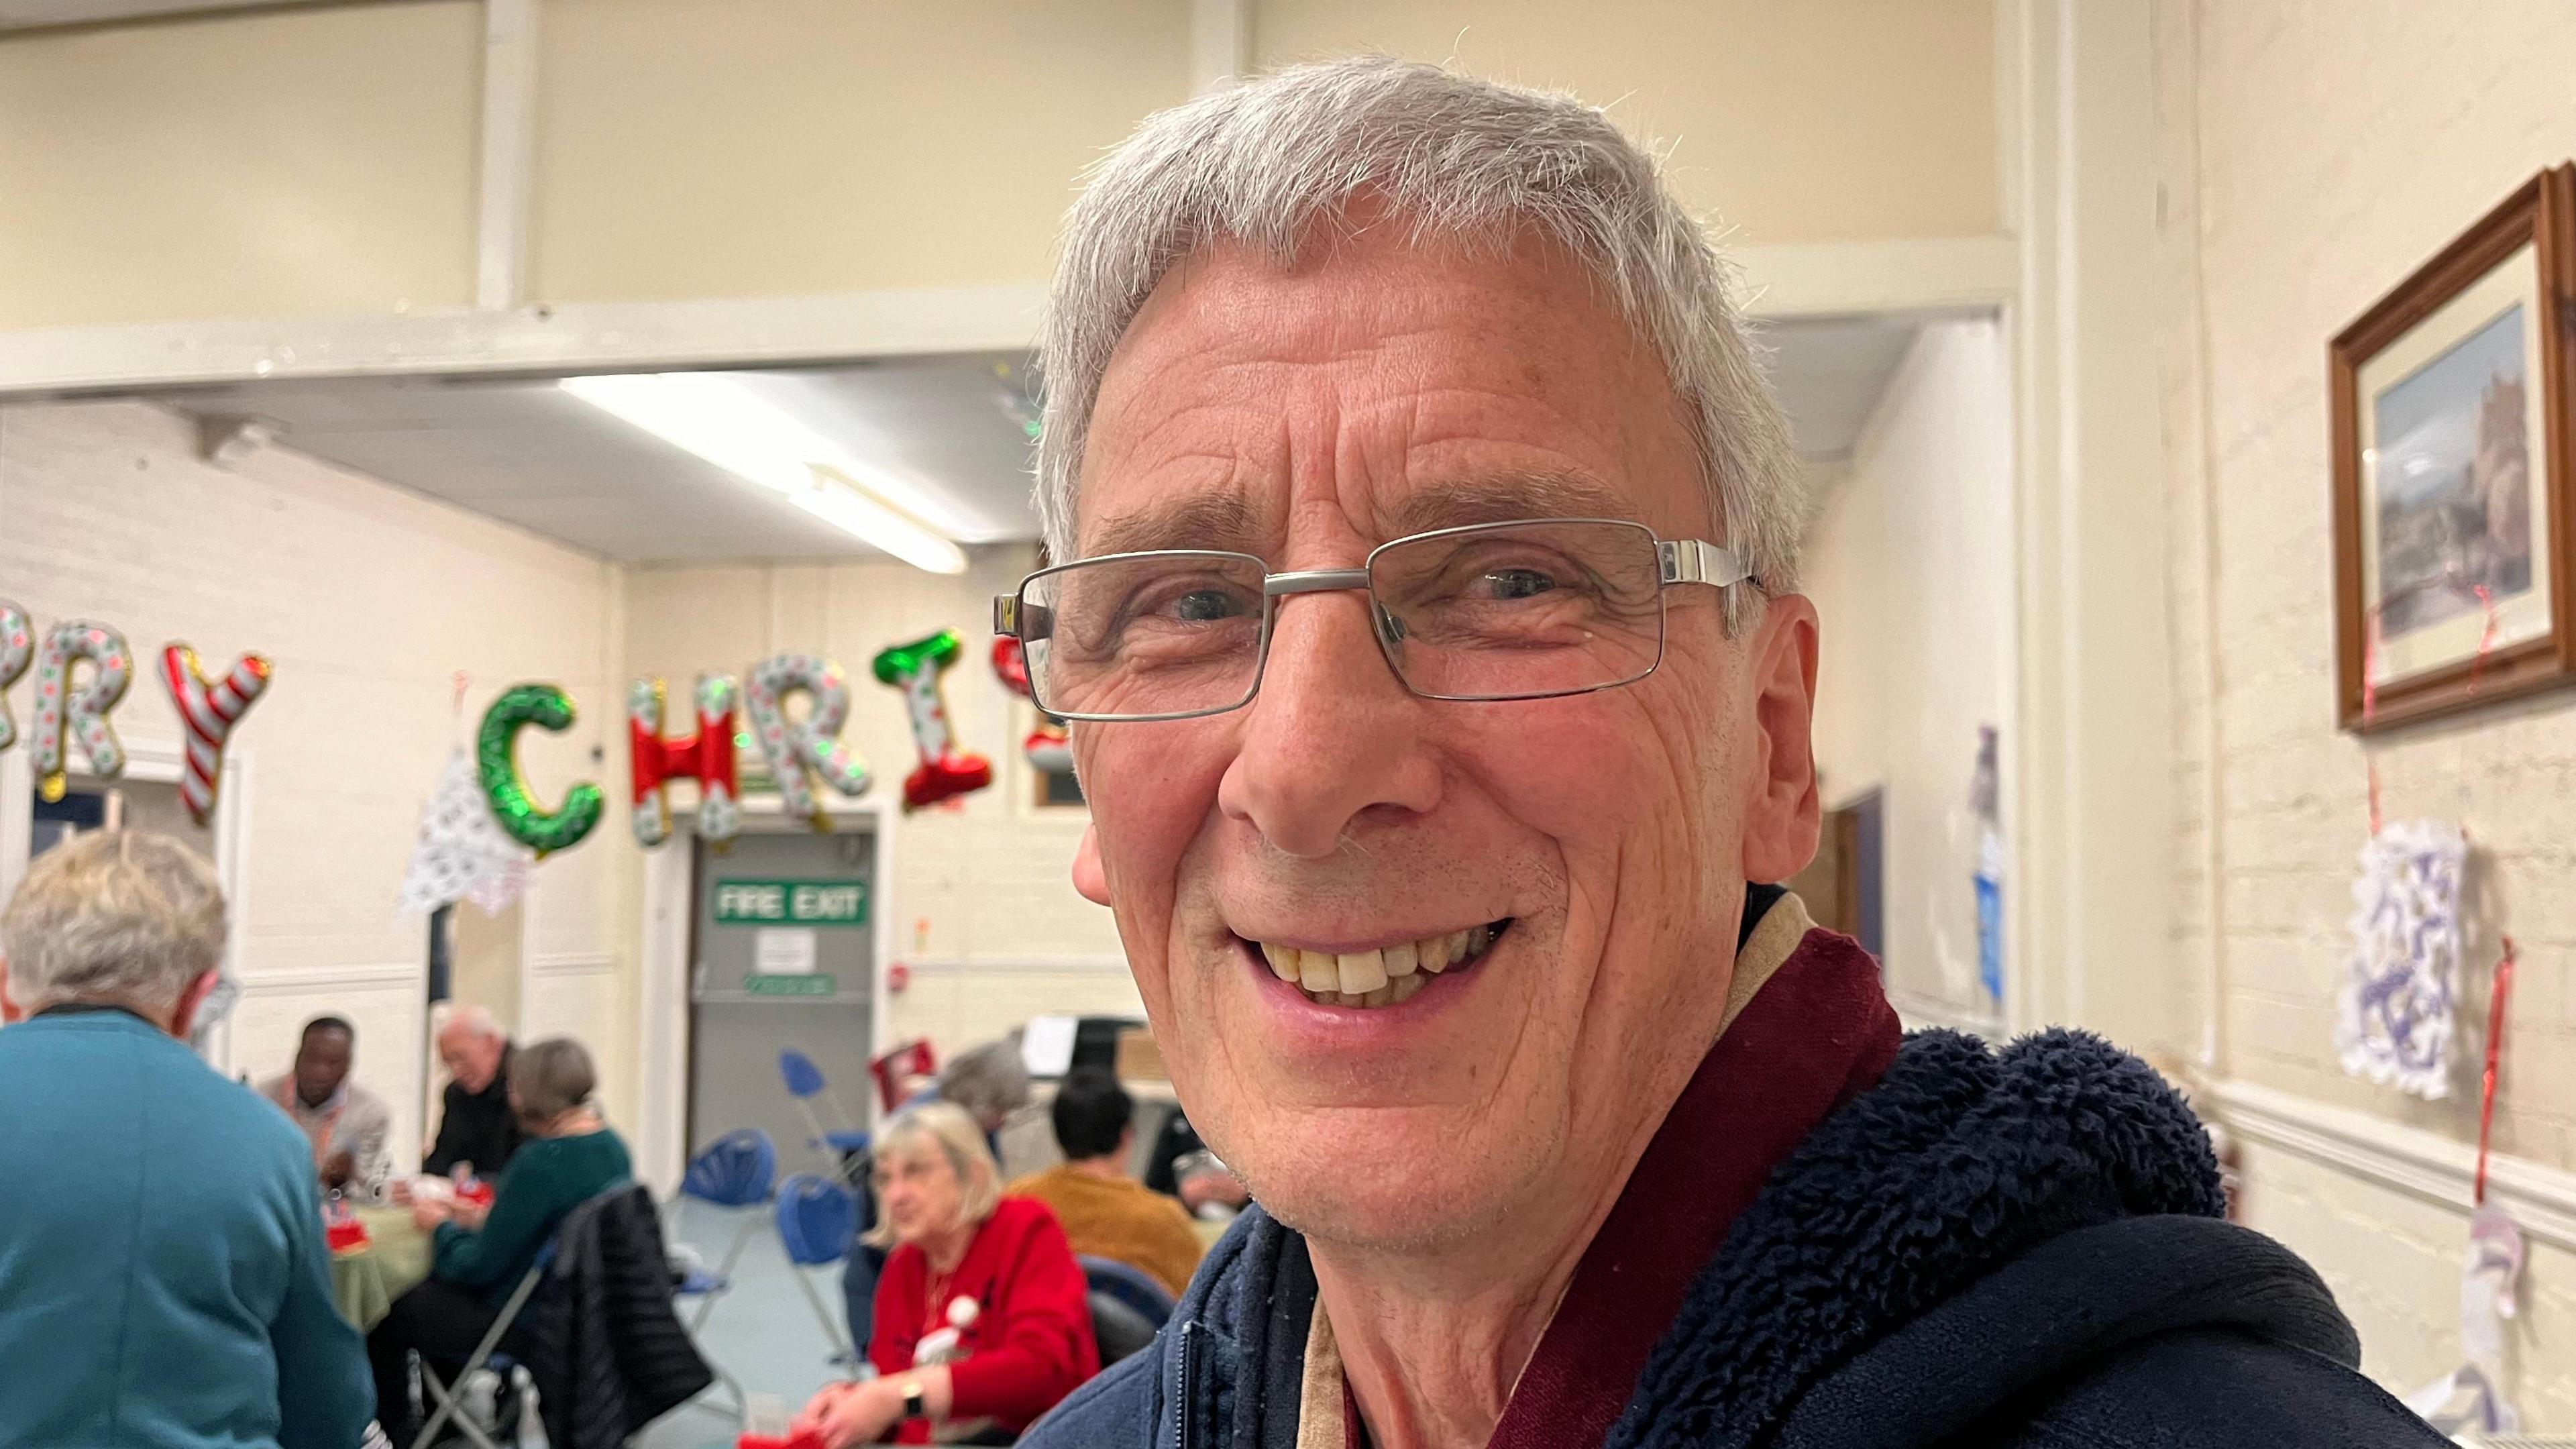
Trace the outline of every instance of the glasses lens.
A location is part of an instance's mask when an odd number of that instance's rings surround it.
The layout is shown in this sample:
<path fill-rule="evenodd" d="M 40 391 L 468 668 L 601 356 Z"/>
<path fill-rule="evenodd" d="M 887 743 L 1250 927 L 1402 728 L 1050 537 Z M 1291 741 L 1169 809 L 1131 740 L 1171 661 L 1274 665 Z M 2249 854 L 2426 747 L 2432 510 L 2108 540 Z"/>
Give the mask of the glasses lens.
<path fill-rule="evenodd" d="M 1233 708 L 1248 700 L 1258 679 L 1265 566 L 1249 556 L 1213 553 L 1167 553 L 1087 561 L 1032 578 L 1022 591 L 1022 635 L 1033 693 L 1040 708 L 1057 715 L 1101 719 L 1181 715 Z"/>
<path fill-rule="evenodd" d="M 1401 541 L 1378 550 L 1369 567 L 1389 656 L 1417 694 L 1460 699 L 1507 699 L 1574 693 L 1630 682 L 1651 672 L 1660 658 L 1663 630 L 1661 572 L 1652 531 L 1640 525 L 1605 521 L 1533 521 Z"/>

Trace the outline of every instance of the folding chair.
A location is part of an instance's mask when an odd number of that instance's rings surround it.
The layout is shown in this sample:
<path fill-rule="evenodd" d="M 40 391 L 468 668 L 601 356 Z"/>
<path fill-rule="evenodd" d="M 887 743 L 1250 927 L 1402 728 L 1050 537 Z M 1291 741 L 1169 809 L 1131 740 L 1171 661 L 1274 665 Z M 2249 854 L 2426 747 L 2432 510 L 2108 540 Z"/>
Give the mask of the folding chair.
<path fill-rule="evenodd" d="M 819 1095 L 830 1105 L 834 1120 L 847 1124 L 850 1118 L 817 1065 L 803 1052 L 788 1047 L 779 1053 L 779 1067 L 787 1091 L 803 1115 L 812 1134 L 810 1144 L 825 1155 L 835 1173 L 846 1181 L 855 1181 L 854 1174 L 862 1170 L 872 1137 L 867 1131 L 845 1127 L 828 1128 L 816 1110 L 813 1099 Z"/>
<path fill-rule="evenodd" d="M 495 1424 L 480 1423 L 464 1409 L 463 1388 L 477 1372 L 493 1371 L 506 1385 L 517 1371 L 516 1363 L 496 1351 L 543 1277 L 554 1256 L 554 1244 L 549 1242 L 506 1300 L 494 1322 L 451 1382 L 443 1383 L 424 1358 L 418 1367 L 423 1388 L 436 1405 L 410 1449 L 428 1449 L 449 1420 L 481 1449 L 501 1449 L 493 1435 L 498 1432 Z"/>
<path fill-rule="evenodd" d="M 776 1148 L 766 1133 L 756 1129 L 741 1129 L 717 1139 L 688 1164 L 677 1196 L 731 1211 L 765 1207 L 771 1198 L 776 1169 Z M 675 1275 L 674 1299 L 698 1299 L 686 1328 L 735 1404 L 731 1414 L 738 1422 L 747 1414 L 747 1399 L 739 1382 L 703 1348 L 701 1334 L 717 1300 L 730 1290 L 741 1256 L 765 1219 L 760 1212 L 741 1212 L 742 1223 L 720 1264 L 713 1272 L 697 1264 Z M 728 1412 L 712 1405 L 701 1405 L 706 1411 L 721 1414 Z"/>
<path fill-rule="evenodd" d="M 677 1196 L 731 1211 L 764 1207 L 770 1202 L 776 1170 L 776 1149 L 767 1134 L 754 1128 L 727 1133 L 702 1151 L 687 1167 Z M 690 1269 L 675 1288 L 676 1295 L 701 1299 L 688 1326 L 693 1336 L 701 1330 L 717 1299 L 729 1290 L 742 1254 L 764 1219 L 758 1212 L 743 1212 L 738 1232 L 718 1267 L 712 1273 L 702 1266 Z"/>
<path fill-rule="evenodd" d="M 858 1209 L 856 1196 L 842 1180 L 798 1173 L 780 1183 L 776 1207 L 777 1229 L 794 1277 L 840 1360 L 854 1363 L 858 1355 L 816 1289 L 806 1269 L 838 1263 L 850 1250 L 857 1231 Z"/>

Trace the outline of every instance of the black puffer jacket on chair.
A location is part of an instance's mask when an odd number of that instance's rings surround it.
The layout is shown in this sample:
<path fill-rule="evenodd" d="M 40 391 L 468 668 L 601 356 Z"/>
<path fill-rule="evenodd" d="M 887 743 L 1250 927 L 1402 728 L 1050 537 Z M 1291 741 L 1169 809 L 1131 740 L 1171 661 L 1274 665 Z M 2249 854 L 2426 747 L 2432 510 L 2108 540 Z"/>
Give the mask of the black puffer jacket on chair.
<path fill-rule="evenodd" d="M 593 1198 L 568 1215 L 558 1235 L 556 1253 L 524 1327 L 525 1359 L 537 1388 L 546 1440 L 555 1449 L 618 1449 L 653 1420 L 710 1386 L 715 1376 L 690 1340 L 673 1307 L 672 1281 L 655 1204 L 645 1186 L 630 1184 Z"/>

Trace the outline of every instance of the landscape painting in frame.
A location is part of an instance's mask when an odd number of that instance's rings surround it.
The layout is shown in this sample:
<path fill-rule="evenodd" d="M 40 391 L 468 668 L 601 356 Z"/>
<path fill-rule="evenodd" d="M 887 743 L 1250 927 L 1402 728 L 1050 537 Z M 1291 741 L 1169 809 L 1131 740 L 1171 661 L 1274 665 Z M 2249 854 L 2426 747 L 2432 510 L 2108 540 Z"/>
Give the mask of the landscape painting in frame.
<path fill-rule="evenodd" d="M 2566 322 L 2569 174 L 2563 167 L 2536 179 L 2336 340 L 2335 376 L 2341 723 L 2361 730 L 2401 723 L 2571 678 L 2566 591 Z"/>

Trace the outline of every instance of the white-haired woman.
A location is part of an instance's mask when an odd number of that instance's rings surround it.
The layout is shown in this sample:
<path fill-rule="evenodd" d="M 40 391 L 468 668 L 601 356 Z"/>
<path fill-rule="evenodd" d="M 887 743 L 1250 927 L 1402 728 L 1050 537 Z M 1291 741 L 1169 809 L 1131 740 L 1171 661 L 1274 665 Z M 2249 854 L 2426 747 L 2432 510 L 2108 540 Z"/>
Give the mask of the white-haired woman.
<path fill-rule="evenodd" d="M 870 1240 L 894 1245 L 876 1290 L 869 1355 L 879 1378 L 828 1387 L 808 1405 L 798 1424 L 818 1431 L 828 1449 L 871 1442 L 926 1443 L 934 1439 L 1006 1443 L 1099 1369 L 1084 1277 L 1058 1222 L 1040 1202 L 1001 1196 L 998 1170 L 977 1119 L 955 1104 L 935 1101 L 906 1109 L 887 1120 L 875 1138 L 873 1179 L 883 1218 Z"/>
<path fill-rule="evenodd" d="M 183 1043 L 216 979 L 225 937 L 225 907 L 211 867 L 181 843 L 150 832 L 104 832 L 81 837 L 39 857 L 0 917 L 0 1020 L 0 1210 L 0 1445 L 109 1444 L 345 1449 L 360 1442 L 372 1404 L 359 1337 L 334 1309 L 310 1144 L 291 1122 L 252 1092 L 215 1074 Z"/>

